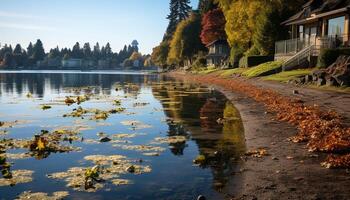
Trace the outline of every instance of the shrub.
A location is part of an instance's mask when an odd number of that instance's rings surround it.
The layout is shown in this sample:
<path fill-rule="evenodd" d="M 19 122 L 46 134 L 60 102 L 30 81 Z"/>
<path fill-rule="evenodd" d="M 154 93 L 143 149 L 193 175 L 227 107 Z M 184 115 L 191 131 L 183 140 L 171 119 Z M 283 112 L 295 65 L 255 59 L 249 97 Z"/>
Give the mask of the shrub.
<path fill-rule="evenodd" d="M 246 71 L 241 74 L 250 78 L 261 76 L 265 76 L 281 72 L 283 62 L 279 61 L 272 61 L 274 62 L 269 62 L 262 64 L 259 65 L 255 67 L 253 67 Z"/>
<path fill-rule="evenodd" d="M 256 66 L 267 62 L 275 60 L 273 56 L 245 56 L 241 58 L 239 62 L 239 66 L 240 68 L 244 68 Z"/>
<path fill-rule="evenodd" d="M 321 50 L 320 54 L 318 58 L 317 66 L 320 68 L 326 68 L 328 67 L 335 62 L 337 58 L 341 55 L 350 55 L 350 48 L 345 48 L 341 49 L 325 49 Z"/>
<path fill-rule="evenodd" d="M 231 65 L 235 68 L 239 67 L 239 60 L 243 57 L 244 53 L 244 49 L 241 49 L 243 48 L 237 46 L 233 46 L 231 49 L 230 56 L 230 61 Z"/>

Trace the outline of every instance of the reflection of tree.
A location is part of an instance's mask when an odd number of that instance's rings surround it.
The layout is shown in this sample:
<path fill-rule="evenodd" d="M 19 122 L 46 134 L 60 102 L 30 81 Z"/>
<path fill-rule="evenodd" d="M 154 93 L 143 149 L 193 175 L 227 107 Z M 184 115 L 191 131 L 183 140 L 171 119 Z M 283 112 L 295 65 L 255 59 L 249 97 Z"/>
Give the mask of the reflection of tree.
<path fill-rule="evenodd" d="M 232 173 L 238 166 L 237 160 L 244 151 L 245 145 L 243 124 L 238 111 L 222 94 L 216 92 L 203 94 L 192 94 L 188 96 L 178 96 L 184 90 L 188 90 L 188 88 L 193 87 L 178 83 L 167 83 L 160 85 L 152 86 L 154 96 L 160 100 L 164 108 L 166 108 L 165 113 L 171 120 L 168 121 L 169 131 L 169 136 L 185 134 L 190 133 L 192 139 L 197 143 L 200 154 L 205 156 L 206 160 L 204 165 L 200 167 L 211 169 L 214 178 L 213 185 L 215 189 L 219 190 L 224 187 Z M 182 152 L 185 146 L 181 146 L 170 150 L 176 155 L 179 155 L 178 152 Z M 179 104 L 168 105 L 167 101 L 179 102 Z M 223 122 L 221 125 L 216 121 L 221 117 Z M 182 122 L 181 125 L 174 125 L 174 121 Z M 181 127 L 180 131 L 179 133 L 179 127 Z"/>
<path fill-rule="evenodd" d="M 110 74 L 78 74 L 70 73 L 66 74 L 52 73 L 44 74 L 46 73 L 7 73 L 5 74 L 0 74 L 1 86 L 0 90 L 0 94 L 9 93 L 12 97 L 14 93 L 15 94 L 26 96 L 24 95 L 29 92 L 36 96 L 40 97 L 44 97 L 46 90 L 50 90 L 50 92 L 54 92 L 61 93 L 67 89 L 74 88 L 85 88 L 92 87 L 95 89 L 92 90 L 93 94 L 98 94 L 102 93 L 108 95 L 114 90 L 113 86 L 115 82 L 128 83 L 132 83 L 139 86 L 146 81 L 155 81 L 158 77 L 155 75 L 132 75 Z M 129 91 L 125 91 L 128 93 L 137 94 L 141 88 L 135 87 Z"/>

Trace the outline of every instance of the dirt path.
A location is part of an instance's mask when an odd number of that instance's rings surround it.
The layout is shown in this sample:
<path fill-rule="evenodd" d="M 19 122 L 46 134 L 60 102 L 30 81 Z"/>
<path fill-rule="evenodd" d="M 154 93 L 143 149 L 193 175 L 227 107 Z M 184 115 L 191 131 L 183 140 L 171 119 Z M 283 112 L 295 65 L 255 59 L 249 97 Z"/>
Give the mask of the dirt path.
<path fill-rule="evenodd" d="M 261 158 L 249 157 L 243 157 L 243 167 L 232 175 L 230 183 L 223 190 L 228 199 L 339 199 L 350 199 L 350 175 L 348 171 L 344 169 L 325 169 L 319 164 L 325 159 L 326 155 L 321 153 L 310 153 L 304 144 L 295 144 L 286 139 L 295 135 L 297 131 L 296 128 L 284 122 L 279 122 L 273 119 L 275 115 L 267 113 L 265 107 L 260 103 L 258 103 L 242 94 L 236 93 L 214 85 L 209 85 L 224 93 L 235 105 L 240 111 L 244 124 L 247 149 L 254 150 L 260 148 L 266 149 L 269 155 Z M 325 109 L 334 109 L 348 118 L 350 114 L 350 96 L 346 94 L 340 94 L 303 88 L 297 88 L 293 86 L 255 80 L 247 80 L 252 84 L 265 88 L 273 89 L 283 95 L 290 96 L 294 96 L 293 90 L 297 89 L 300 93 L 300 97 L 309 104 L 319 104 Z M 336 98 L 336 101 L 330 99 L 332 97 Z M 238 183 L 237 180 L 244 180 Z M 208 82 L 203 84 L 208 86 Z"/>

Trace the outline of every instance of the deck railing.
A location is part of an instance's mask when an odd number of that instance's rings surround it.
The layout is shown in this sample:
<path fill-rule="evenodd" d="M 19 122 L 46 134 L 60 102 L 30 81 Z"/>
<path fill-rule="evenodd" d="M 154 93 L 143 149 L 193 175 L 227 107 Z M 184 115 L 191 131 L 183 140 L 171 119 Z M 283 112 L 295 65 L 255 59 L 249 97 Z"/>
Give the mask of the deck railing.
<path fill-rule="evenodd" d="M 314 45 L 318 48 L 316 49 L 319 50 L 327 48 L 336 48 L 342 46 L 348 46 L 349 42 L 349 35 L 329 35 L 331 36 L 317 37 L 303 38 L 299 38 L 281 41 L 276 42 L 275 45 L 275 54 L 278 55 L 285 55 L 290 56 L 294 55 L 309 46 Z"/>

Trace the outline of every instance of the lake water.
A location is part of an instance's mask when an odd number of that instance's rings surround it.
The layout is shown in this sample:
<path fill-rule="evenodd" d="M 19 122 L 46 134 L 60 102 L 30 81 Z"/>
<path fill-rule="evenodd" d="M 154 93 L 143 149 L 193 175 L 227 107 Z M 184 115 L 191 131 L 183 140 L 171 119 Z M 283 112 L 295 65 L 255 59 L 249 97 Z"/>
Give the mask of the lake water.
<path fill-rule="evenodd" d="M 245 148 L 243 124 L 237 109 L 220 93 L 209 88 L 169 79 L 160 75 L 135 73 L 115 73 L 111 74 L 94 72 L 80 73 L 76 72 L 56 73 L 58 72 L 0 72 L 0 121 L 5 123 L 0 129 L 0 150 L 10 165 L 9 170 L 12 174 L 12 178 L 4 178 L 4 173 L 0 177 L 0 199 L 13 199 L 25 191 L 42 192 L 50 195 L 58 191 L 67 191 L 70 195 L 65 199 L 196 199 L 198 195 L 203 195 L 210 199 L 224 199 L 225 192 L 233 180 L 239 183 L 232 174 L 240 168 L 239 158 Z M 5 145 L 7 141 L 27 143 L 34 143 L 34 135 L 40 134 L 41 130 L 48 130 L 52 136 L 54 130 L 69 130 L 75 133 L 58 139 L 54 145 L 70 147 L 72 151 L 64 152 L 55 152 L 51 150 L 39 150 L 39 142 L 35 148 L 22 145 Z M 87 186 L 71 183 L 72 179 L 83 180 L 87 169 L 91 169 L 98 165 L 98 181 L 91 179 Z M 65 104 L 66 96 L 75 100 L 78 96 L 89 98 L 85 101 L 69 105 Z M 79 107 L 88 111 L 80 116 L 68 116 Z M 111 110 L 119 108 L 118 112 L 108 112 L 102 120 L 97 115 Z M 98 141 L 104 136 L 112 140 L 107 142 Z M 59 172 L 65 173 L 66 177 L 56 178 Z M 89 159 L 93 155 L 102 155 L 94 159 Z M 50 106 L 50 109 L 43 109 L 43 105 Z M 114 156 L 104 160 L 102 156 Z M 27 177 L 21 177 L 21 173 L 27 173 Z M 75 171 L 84 170 L 80 174 Z M 197 165 L 192 161 L 197 159 Z M 44 133 L 41 137 L 48 137 Z M 5 167 L 0 165 L 1 170 Z"/>

